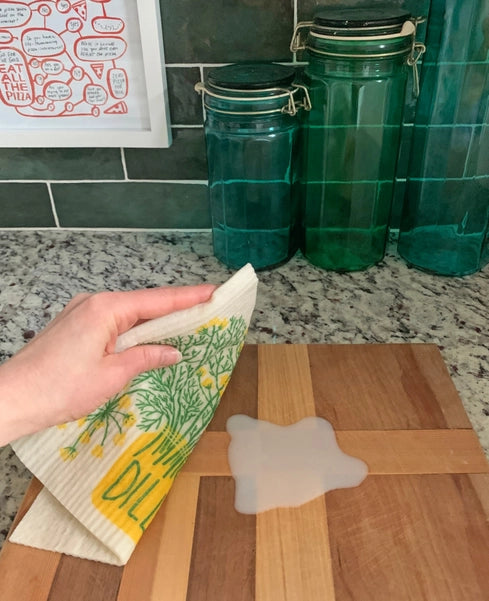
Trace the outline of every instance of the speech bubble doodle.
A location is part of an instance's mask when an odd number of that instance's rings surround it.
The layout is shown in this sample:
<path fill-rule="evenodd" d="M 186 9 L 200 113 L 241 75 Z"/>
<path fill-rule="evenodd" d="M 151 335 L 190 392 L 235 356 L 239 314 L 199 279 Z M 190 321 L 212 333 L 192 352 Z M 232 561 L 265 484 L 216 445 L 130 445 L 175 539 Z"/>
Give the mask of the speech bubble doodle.
<path fill-rule="evenodd" d="M 41 4 L 38 8 L 39 14 L 45 17 L 50 16 L 52 11 L 51 7 L 45 4 Z"/>
<path fill-rule="evenodd" d="M 30 105 L 34 97 L 33 83 L 31 79 L 27 64 L 22 53 L 13 48 L 0 49 L 0 98 L 7 106 L 21 107 Z"/>
<path fill-rule="evenodd" d="M 29 6 L 20 2 L 0 1 L 0 27 L 19 27 L 25 25 L 30 20 L 32 12 Z"/>
<path fill-rule="evenodd" d="M 89 84 L 84 87 L 83 96 L 84 100 L 89 104 L 94 105 L 100 105 L 105 104 L 108 98 L 108 94 L 104 87 L 96 84 Z"/>
<path fill-rule="evenodd" d="M 96 17 L 92 19 L 92 28 L 98 33 L 106 34 L 109 33 L 117 34 L 122 32 L 125 26 L 123 19 L 112 17 Z"/>
<path fill-rule="evenodd" d="M 74 48 L 75 54 L 80 60 L 89 61 L 97 60 L 98 61 L 110 61 L 118 59 L 126 53 L 127 44 L 124 39 L 116 36 L 109 36 L 101 38 L 94 36 L 82 37 L 76 40 Z"/>
<path fill-rule="evenodd" d="M 85 70 L 78 66 L 76 66 L 72 68 L 71 73 L 72 78 L 76 81 L 78 81 L 82 80 L 85 75 Z"/>
<path fill-rule="evenodd" d="M 110 93 L 114 98 L 118 99 L 122 99 L 126 97 L 128 93 L 128 81 L 127 74 L 125 70 L 120 68 L 113 68 L 108 71 L 107 78 L 107 83 Z"/>
<path fill-rule="evenodd" d="M 71 33 L 75 33 L 79 32 L 83 28 L 83 24 L 81 19 L 74 17 L 75 18 L 71 18 L 66 21 L 66 29 Z"/>
<path fill-rule="evenodd" d="M 0 44 L 7 44 L 13 41 L 13 35 L 7 30 L 0 30 Z"/>
<path fill-rule="evenodd" d="M 71 8 L 71 3 L 67 0 L 59 0 L 56 5 L 56 9 L 61 13 L 63 14 L 68 12 Z"/>
<path fill-rule="evenodd" d="M 42 62 L 41 67 L 43 71 L 47 74 L 52 75 L 52 74 L 56 75 L 64 70 L 64 66 L 62 62 L 58 60 L 54 59 L 47 59 Z"/>
<path fill-rule="evenodd" d="M 64 101 L 70 98 L 72 94 L 71 88 L 65 82 L 59 81 L 50 81 L 44 88 L 43 92 L 46 98 L 52 101 Z"/>
<path fill-rule="evenodd" d="M 51 56 L 57 56 L 64 52 L 65 48 L 65 45 L 62 39 L 55 31 L 48 29 L 28 29 L 23 32 L 22 37 L 22 45 L 25 51 L 28 55 L 36 57 Z"/>

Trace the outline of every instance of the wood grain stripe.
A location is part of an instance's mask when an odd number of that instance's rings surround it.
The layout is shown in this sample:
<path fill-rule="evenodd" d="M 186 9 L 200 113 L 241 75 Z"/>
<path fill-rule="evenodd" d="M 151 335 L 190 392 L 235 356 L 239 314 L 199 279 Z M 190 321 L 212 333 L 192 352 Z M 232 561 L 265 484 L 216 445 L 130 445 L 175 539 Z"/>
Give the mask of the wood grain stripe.
<path fill-rule="evenodd" d="M 335 601 L 331 559 L 329 549 L 328 530 L 325 504 L 322 496 L 298 508 L 275 509 L 256 516 L 256 601 L 326 601 Z M 316 414 L 306 346 L 279 345 L 274 347 L 264 346 L 259 348 L 258 395 L 258 417 L 282 425 L 287 425 Z"/>
<path fill-rule="evenodd" d="M 370 476 L 357 488 L 331 491 L 326 497 L 337 601 L 487 601 L 489 597 L 489 524 L 467 475 L 436 475 L 415 476 Z"/>
<path fill-rule="evenodd" d="M 186 601 L 187 590 L 200 477 L 189 474 L 179 474 L 169 494 L 162 507 L 138 544 L 124 571 L 117 601 L 161 601 L 167 599 L 173 601 Z"/>
<path fill-rule="evenodd" d="M 256 601 L 334 601 L 335 597 L 324 497 L 321 496 L 298 508 L 276 509 L 257 515 Z"/>
<path fill-rule="evenodd" d="M 116 566 L 66 555 L 62 555 L 47 601 L 116 601 L 123 568 Z"/>
<path fill-rule="evenodd" d="M 446 430 L 438 430 L 346 431 L 337 431 L 336 435 L 339 446 L 346 453 L 364 460 L 369 465 L 369 474 L 418 474 L 441 473 L 489 473 L 489 464 L 486 459 L 477 436 L 473 430 Z M 184 468 L 184 472 L 203 475 L 225 476 L 230 474 L 227 453 L 230 438 L 228 433 L 204 433 L 204 434 Z"/>
<path fill-rule="evenodd" d="M 227 419 L 233 415 L 238 414 L 244 414 L 256 418 L 257 414 L 258 400 L 257 393 L 258 345 L 245 345 L 241 353 L 230 381 L 225 391 L 217 409 L 207 429 L 209 431 L 225 431 Z"/>
<path fill-rule="evenodd" d="M 264 345 L 258 347 L 258 360 L 259 364 L 258 381 L 258 415 L 259 419 L 267 420 L 280 425 L 288 425 L 296 422 L 305 417 L 316 415 L 311 377 L 310 376 L 307 346 L 303 345 Z"/>
<path fill-rule="evenodd" d="M 0 598 L 19 601 L 46 601 L 61 558 L 61 554 L 40 550 L 25 546 L 11 543 L 7 539 L 0 553 Z M 12 532 L 23 517 L 42 488 L 42 484 L 37 479 L 33 478 L 25 494 L 18 512 L 11 527 L 10 532 Z"/>
<path fill-rule="evenodd" d="M 180 474 L 176 479 L 171 491 L 161 510 L 162 526 L 153 577 L 152 593 L 147 601 L 162 601 L 167 599 L 173 601 L 185 601 L 187 593 L 198 498 L 200 477 L 187 474 Z M 141 599 L 137 596 L 132 599 Z"/>
<path fill-rule="evenodd" d="M 254 575 L 255 571 L 255 516 L 239 514 L 234 508 L 234 482 L 232 478 L 218 477 L 201 478 L 190 574 L 187 601 L 255 601 Z M 161 596 L 161 600 L 175 601 L 172 596 Z"/>
<path fill-rule="evenodd" d="M 61 558 L 61 554 L 36 549 L 18 544 L 11 543 L 7 541 L 4 545 L 0 557 L 0 599 L 20 601 L 47 601 L 50 590 Z"/>
<path fill-rule="evenodd" d="M 308 345 L 317 414 L 331 422 L 335 430 L 425 429 L 444 428 L 470 428 L 471 426 L 439 351 L 435 345 L 408 345 L 404 344 L 388 345 L 369 344 L 365 345 Z"/>
<path fill-rule="evenodd" d="M 487 520 L 489 524 L 489 475 L 485 474 L 471 474 L 469 477 L 473 487 L 476 491 Z"/>

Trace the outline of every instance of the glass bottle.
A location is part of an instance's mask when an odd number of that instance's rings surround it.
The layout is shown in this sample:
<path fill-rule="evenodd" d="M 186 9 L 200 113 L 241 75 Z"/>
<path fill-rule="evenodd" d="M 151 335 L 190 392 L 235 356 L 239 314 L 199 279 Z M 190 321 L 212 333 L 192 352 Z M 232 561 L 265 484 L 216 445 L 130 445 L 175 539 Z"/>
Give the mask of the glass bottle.
<path fill-rule="evenodd" d="M 399 254 L 411 265 L 433 273 L 450 276 L 463 276 L 477 271 L 489 261 L 488 236 L 489 210 L 489 0 L 433 0 L 428 24 L 427 39 L 428 51 L 422 66 L 420 95 L 416 111 L 406 192 L 398 245 Z"/>
<path fill-rule="evenodd" d="M 291 46 L 292 51 L 306 49 L 304 60 L 308 61 L 304 75 L 304 82 L 309 91 L 312 110 L 303 117 L 301 194 L 303 227 L 302 251 L 309 261 L 323 268 L 338 271 L 362 270 L 378 262 L 384 257 L 391 209 L 409 64 L 414 66 L 425 46 L 415 43 L 416 27 L 407 12 L 396 9 L 331 8 L 317 14 L 312 22 L 298 24 Z M 305 42 L 301 41 L 301 29 L 309 30 Z"/>
<path fill-rule="evenodd" d="M 287 261 L 298 250 L 298 207 L 296 159 L 299 127 L 297 112 L 307 97 L 301 86 L 294 85 L 295 69 L 271 63 L 239 64 L 215 68 L 209 71 L 206 82 L 197 84 L 195 89 L 203 93 L 206 111 L 205 130 L 209 179 L 208 184 L 215 256 L 229 267 L 238 268 L 249 262 L 257 269 L 272 267 Z"/>

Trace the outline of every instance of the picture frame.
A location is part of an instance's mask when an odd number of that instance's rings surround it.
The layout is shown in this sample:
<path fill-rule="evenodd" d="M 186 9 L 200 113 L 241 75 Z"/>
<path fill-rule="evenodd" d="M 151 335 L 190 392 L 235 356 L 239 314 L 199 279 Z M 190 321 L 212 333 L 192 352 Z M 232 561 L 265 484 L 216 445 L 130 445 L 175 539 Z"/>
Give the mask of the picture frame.
<path fill-rule="evenodd" d="M 171 145 L 171 133 L 161 20 L 158 0 L 0 0 L 0 147 L 132 147 L 163 148 Z"/>

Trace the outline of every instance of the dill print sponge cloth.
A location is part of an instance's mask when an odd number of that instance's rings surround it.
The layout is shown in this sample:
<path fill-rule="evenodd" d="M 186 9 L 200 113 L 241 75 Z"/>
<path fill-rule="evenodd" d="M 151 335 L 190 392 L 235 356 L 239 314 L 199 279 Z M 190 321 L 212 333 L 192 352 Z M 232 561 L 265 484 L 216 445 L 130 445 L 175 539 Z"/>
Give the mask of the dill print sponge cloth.
<path fill-rule="evenodd" d="M 166 497 L 176 476 L 211 420 L 230 377 L 244 342 L 256 298 L 257 279 L 252 267 L 247 265 L 216 290 L 209 302 L 141 324 L 119 337 L 116 349 L 120 351 L 140 343 L 165 342 L 181 350 L 184 359 L 174 366 L 148 371 L 135 378 L 117 395 L 85 418 L 20 439 L 12 445 L 19 458 L 45 486 L 9 539 L 14 542 L 118 565 L 126 563 L 140 538 Z"/>

